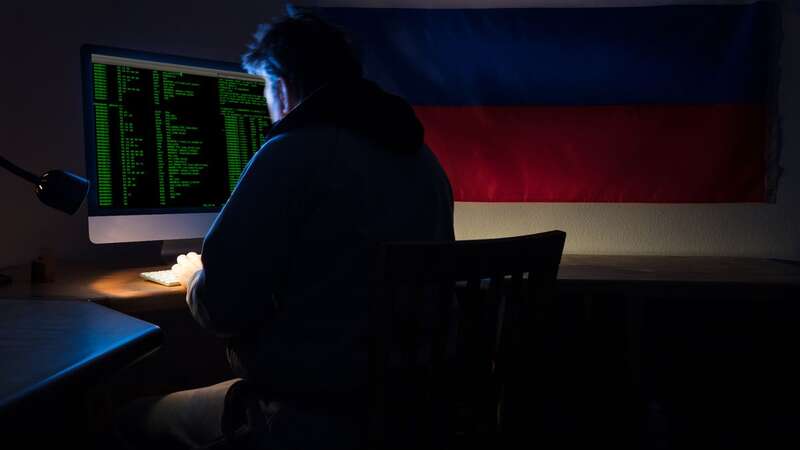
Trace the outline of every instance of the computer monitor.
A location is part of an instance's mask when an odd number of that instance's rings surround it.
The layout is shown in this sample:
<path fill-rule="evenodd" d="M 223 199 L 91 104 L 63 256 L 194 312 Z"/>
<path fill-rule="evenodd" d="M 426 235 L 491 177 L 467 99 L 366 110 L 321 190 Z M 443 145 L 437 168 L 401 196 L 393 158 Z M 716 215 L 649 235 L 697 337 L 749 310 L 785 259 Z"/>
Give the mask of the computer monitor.
<path fill-rule="evenodd" d="M 84 115 L 87 174 L 92 186 L 88 199 L 88 223 L 90 241 L 97 243 L 191 239 L 203 237 L 235 186 L 248 160 L 261 146 L 270 122 L 263 94 L 264 82 L 260 78 L 245 74 L 237 64 L 87 45 L 82 48 Z"/>

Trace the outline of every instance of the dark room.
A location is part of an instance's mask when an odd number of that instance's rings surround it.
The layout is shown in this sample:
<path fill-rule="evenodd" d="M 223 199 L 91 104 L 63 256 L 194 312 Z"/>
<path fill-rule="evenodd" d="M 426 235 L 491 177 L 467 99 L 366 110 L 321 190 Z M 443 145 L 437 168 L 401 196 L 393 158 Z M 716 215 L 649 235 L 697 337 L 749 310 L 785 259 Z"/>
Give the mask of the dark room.
<path fill-rule="evenodd" d="M 349 450 L 412 449 L 747 449 L 800 448 L 800 168 L 800 0 L 170 0 L 42 2 L 10 0 L 0 8 L 0 80 L 5 87 L 0 113 L 0 419 L 5 448 Z"/>

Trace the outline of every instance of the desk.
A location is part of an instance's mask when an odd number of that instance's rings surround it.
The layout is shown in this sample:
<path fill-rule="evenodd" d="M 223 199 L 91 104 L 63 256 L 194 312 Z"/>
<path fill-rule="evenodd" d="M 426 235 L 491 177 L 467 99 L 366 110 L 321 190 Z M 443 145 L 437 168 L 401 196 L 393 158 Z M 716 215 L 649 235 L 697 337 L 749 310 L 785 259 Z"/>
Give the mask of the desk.
<path fill-rule="evenodd" d="M 789 292 L 800 293 L 800 261 L 751 258 L 720 257 L 579 255 L 564 255 L 559 274 L 559 290 L 572 293 L 593 294 L 611 293 L 632 296 L 640 295 L 670 299 L 714 296 L 721 299 L 738 298 L 756 295 L 760 297 L 782 296 Z"/>
<path fill-rule="evenodd" d="M 608 443 L 623 448 L 666 448 L 723 447 L 731 440 L 741 443 L 738 447 L 759 447 L 769 438 L 800 446 L 800 412 L 800 365 L 794 362 L 800 340 L 800 265 L 796 262 L 746 258 L 564 255 L 559 273 L 559 296 L 547 313 L 549 320 L 541 333 L 543 347 L 535 362 L 542 367 L 543 385 L 548 386 L 537 409 L 532 407 L 532 435 L 555 435 L 552 440 L 562 448 Z M 53 298 L 63 296 L 87 298 L 163 326 L 168 338 L 163 350 L 139 366 L 150 370 L 140 372 L 122 384 L 129 389 L 146 380 L 164 380 L 163 384 L 147 387 L 156 392 L 207 385 L 228 377 L 222 344 L 195 324 L 186 310 L 182 289 L 164 287 L 139 279 L 139 272 L 163 267 L 99 268 L 95 264 L 61 264 L 54 283 L 29 284 L 26 267 L 4 272 L 14 275 L 16 282 L 0 288 L 0 296 Z M 585 436 L 589 442 L 575 442 Z"/>
<path fill-rule="evenodd" d="M 83 395 L 99 381 L 130 365 L 158 349 L 162 339 L 161 329 L 153 325 L 92 303 L 83 301 L 23 300 L 1 299 L 0 304 L 0 425 L 4 436 L 25 431 L 30 427 L 37 432 L 59 430 L 59 424 L 72 422 L 71 417 L 83 415 Z"/>
<path fill-rule="evenodd" d="M 549 311 L 552 326 L 543 332 L 553 351 L 542 360 L 554 388 L 541 412 L 564 431 L 558 438 L 570 436 L 569 432 L 586 433 L 598 441 L 624 448 L 800 448 L 800 364 L 795 356 L 800 343 L 800 266 L 799 262 L 745 258 L 565 255 L 561 268 L 557 302 Z"/>
<path fill-rule="evenodd" d="M 134 398 L 149 395 L 164 394 L 180 390 L 210 385 L 231 378 L 232 374 L 228 365 L 223 342 L 199 326 L 190 315 L 185 302 L 185 291 L 180 287 L 167 287 L 147 281 L 139 277 L 139 272 L 164 269 L 166 266 L 128 267 L 104 267 L 94 263 L 71 263 L 60 261 L 57 265 L 54 282 L 30 283 L 30 267 L 20 266 L 2 270 L 13 277 L 13 283 L 0 287 L 0 297 L 44 299 L 81 298 L 157 325 L 164 331 L 164 342 L 159 352 L 115 377 L 113 384 L 113 400 L 119 405 Z"/>
<path fill-rule="evenodd" d="M 559 272 L 559 289 L 571 292 L 596 293 L 622 289 L 651 289 L 658 286 L 693 290 L 734 288 L 738 293 L 743 289 L 763 289 L 768 290 L 800 289 L 800 262 L 753 258 L 596 255 L 568 255 L 563 256 Z M 78 298 L 87 299 L 124 312 L 133 313 L 167 309 L 184 309 L 183 289 L 179 287 L 166 287 L 141 279 L 139 272 L 165 269 L 165 265 L 129 268 L 110 268 L 91 263 L 72 263 L 60 262 L 54 282 L 31 284 L 28 267 L 19 266 L 3 271 L 13 276 L 14 282 L 0 288 L 0 297 L 37 298 Z"/>
<path fill-rule="evenodd" d="M 155 311 L 186 308 L 183 287 L 167 287 L 144 280 L 139 276 L 140 272 L 165 269 L 167 266 L 125 267 L 106 267 L 93 263 L 79 262 L 75 263 L 59 262 L 56 269 L 55 280 L 51 282 L 32 283 L 30 279 L 30 269 L 26 266 L 15 266 L 3 272 L 13 277 L 13 283 L 0 287 L 0 297 L 33 298 L 57 299 L 62 298 L 80 298 L 104 305 L 121 312 L 135 315 Z"/>

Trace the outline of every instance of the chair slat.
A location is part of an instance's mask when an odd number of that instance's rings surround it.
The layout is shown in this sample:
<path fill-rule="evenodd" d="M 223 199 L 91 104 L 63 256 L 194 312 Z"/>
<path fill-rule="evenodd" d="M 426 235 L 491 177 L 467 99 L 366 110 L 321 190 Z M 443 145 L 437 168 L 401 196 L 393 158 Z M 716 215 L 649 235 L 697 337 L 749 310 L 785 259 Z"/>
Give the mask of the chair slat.
<path fill-rule="evenodd" d="M 522 430 L 524 420 L 518 417 L 523 410 L 516 398 L 521 394 L 526 398 L 531 386 L 525 385 L 516 369 L 528 363 L 532 355 L 525 351 L 525 342 L 535 324 L 531 312 L 552 291 L 565 239 L 564 232 L 555 231 L 511 238 L 448 242 L 385 243 L 380 247 L 374 280 L 381 285 L 372 299 L 370 341 L 372 406 L 370 422 L 370 449 L 422 447 L 427 448 L 449 448 L 459 435 L 473 446 L 491 447 L 497 432 L 512 433 Z M 412 377 L 405 379 L 391 372 L 403 368 Z M 406 399 L 396 393 L 417 393 Z M 392 361 L 400 361 L 401 368 L 396 367 Z"/>

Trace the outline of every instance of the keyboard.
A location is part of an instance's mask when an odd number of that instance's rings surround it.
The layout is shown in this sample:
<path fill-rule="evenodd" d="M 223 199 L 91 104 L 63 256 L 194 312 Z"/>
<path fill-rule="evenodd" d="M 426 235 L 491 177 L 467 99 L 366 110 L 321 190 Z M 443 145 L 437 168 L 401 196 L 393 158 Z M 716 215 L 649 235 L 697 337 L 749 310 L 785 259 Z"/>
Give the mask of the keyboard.
<path fill-rule="evenodd" d="M 154 282 L 166 286 L 171 287 L 180 285 L 178 279 L 170 269 L 157 271 L 145 272 L 140 273 L 141 277 L 149 281 Z"/>

